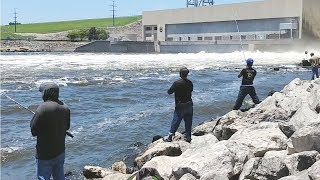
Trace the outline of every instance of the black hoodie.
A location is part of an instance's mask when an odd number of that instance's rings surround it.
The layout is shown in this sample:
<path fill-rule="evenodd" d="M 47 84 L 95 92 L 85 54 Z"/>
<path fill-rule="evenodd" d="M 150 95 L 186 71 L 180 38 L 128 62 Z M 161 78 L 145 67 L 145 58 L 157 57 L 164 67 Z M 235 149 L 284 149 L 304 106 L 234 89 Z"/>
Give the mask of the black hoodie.
<path fill-rule="evenodd" d="M 30 123 L 31 128 L 31 132 L 33 136 L 37 136 L 37 140 L 36 151 L 37 149 L 36 158 L 43 160 L 48 160 L 54 158 L 59 155 L 65 151 L 65 140 L 66 132 L 70 127 L 70 111 L 68 107 L 62 102 L 58 100 L 59 94 L 59 88 L 56 84 L 52 83 L 45 83 L 40 86 L 40 92 L 42 92 L 42 97 L 44 101 L 37 109 L 33 118 Z"/>

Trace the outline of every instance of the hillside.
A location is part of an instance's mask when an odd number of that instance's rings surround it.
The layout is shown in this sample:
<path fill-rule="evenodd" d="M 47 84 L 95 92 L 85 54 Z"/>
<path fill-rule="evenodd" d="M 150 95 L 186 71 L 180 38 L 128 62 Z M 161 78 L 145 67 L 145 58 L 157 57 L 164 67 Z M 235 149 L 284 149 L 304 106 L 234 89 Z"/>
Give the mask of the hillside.
<path fill-rule="evenodd" d="M 13 38 L 27 38 L 28 36 L 32 36 L 36 33 L 37 34 L 44 34 L 57 33 L 64 32 L 77 29 L 87 29 L 93 27 L 99 28 L 103 28 L 112 27 L 112 18 L 104 18 L 102 19 L 91 19 L 83 20 L 69 21 L 55 22 L 41 23 L 27 24 L 23 24 L 17 25 L 17 33 L 13 33 L 14 31 L 14 26 L 1 26 L 1 39 L 4 39 L 8 37 Z M 115 19 L 115 25 L 116 27 L 120 26 L 124 26 L 130 24 L 139 20 L 143 17 L 141 16 L 131 16 L 129 17 L 119 17 Z M 20 34 L 22 33 L 29 33 L 27 34 Z"/>

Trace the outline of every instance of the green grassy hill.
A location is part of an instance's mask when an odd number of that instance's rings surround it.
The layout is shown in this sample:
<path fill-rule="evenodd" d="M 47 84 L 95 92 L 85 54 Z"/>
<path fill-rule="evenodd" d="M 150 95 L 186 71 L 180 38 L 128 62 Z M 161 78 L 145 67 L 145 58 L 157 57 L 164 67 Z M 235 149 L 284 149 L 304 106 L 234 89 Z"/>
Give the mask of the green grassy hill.
<path fill-rule="evenodd" d="M 17 25 L 17 33 L 39 33 L 43 34 L 60 32 L 65 31 L 77 29 L 87 29 L 93 27 L 100 28 L 104 28 L 112 26 L 112 18 L 105 18 L 101 19 L 95 19 L 79 20 L 71 21 L 53 22 L 43 23 L 25 24 Z M 115 26 L 123 26 L 134 22 L 141 19 L 143 17 L 141 16 L 131 16 L 129 17 L 121 17 L 115 18 Z M 8 26 L 1 26 L 1 39 L 9 37 L 14 38 L 23 38 L 23 37 L 13 34 L 14 32 L 14 27 L 12 24 L 11 26 L 7 25 Z"/>

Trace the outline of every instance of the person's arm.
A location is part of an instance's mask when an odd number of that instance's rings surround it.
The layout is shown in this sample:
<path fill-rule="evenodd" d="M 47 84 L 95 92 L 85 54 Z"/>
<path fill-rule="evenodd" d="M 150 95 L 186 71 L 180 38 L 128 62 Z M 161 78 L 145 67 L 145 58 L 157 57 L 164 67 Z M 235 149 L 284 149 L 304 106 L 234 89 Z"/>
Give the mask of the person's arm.
<path fill-rule="evenodd" d="M 241 78 L 243 74 L 243 70 L 244 71 L 243 69 L 238 76 L 238 78 Z"/>
<path fill-rule="evenodd" d="M 173 94 L 175 91 L 175 83 L 173 83 L 173 84 L 167 92 L 169 94 Z"/>
<path fill-rule="evenodd" d="M 37 136 L 39 133 L 39 127 L 40 117 L 40 113 L 38 112 L 38 108 L 34 115 L 31 121 L 30 120 L 30 124 L 31 132 L 32 136 Z"/>

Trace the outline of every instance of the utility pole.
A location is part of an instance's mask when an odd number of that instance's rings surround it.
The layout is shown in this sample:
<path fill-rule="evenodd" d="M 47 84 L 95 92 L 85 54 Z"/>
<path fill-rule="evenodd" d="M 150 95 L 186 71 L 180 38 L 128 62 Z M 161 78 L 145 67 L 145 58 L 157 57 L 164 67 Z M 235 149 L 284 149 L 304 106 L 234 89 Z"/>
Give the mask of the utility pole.
<path fill-rule="evenodd" d="M 113 26 L 115 26 L 115 7 L 116 7 L 114 3 L 114 0 L 113 3 L 111 6 L 112 6 L 112 11 L 111 9 L 112 13 L 112 16 L 113 20 L 112 18 Z"/>
<path fill-rule="evenodd" d="M 16 8 L 15 10 L 14 8 L 14 25 L 15 27 L 14 32 L 16 32 L 17 18 Z"/>

